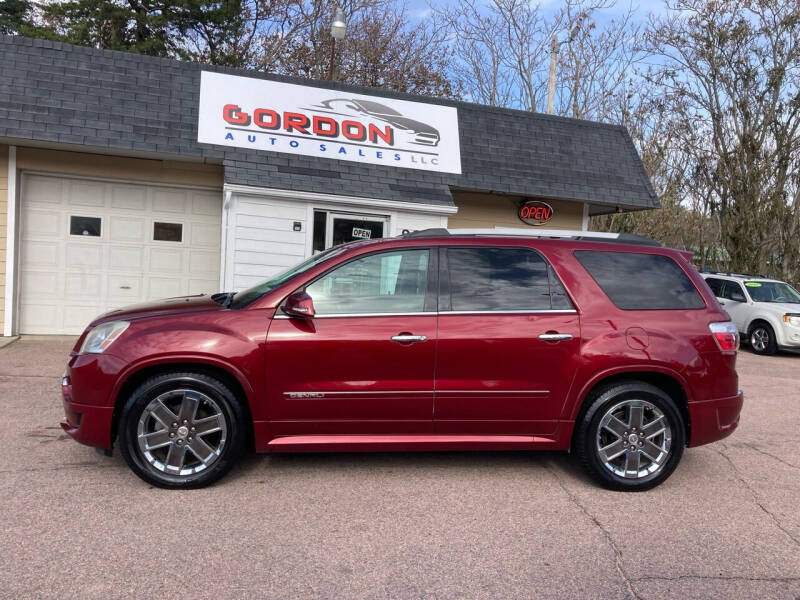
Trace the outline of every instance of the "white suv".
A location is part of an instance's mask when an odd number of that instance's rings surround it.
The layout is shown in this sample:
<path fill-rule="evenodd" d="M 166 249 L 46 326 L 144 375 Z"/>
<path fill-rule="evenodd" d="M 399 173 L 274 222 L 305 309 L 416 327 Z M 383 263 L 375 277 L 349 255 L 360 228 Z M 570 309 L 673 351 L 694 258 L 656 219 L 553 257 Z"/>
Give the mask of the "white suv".
<path fill-rule="evenodd" d="M 788 284 L 777 280 L 727 273 L 701 273 L 712 291 L 736 324 L 743 338 L 748 341 L 753 351 L 758 354 L 773 354 L 779 350 L 791 350 L 800 351 L 800 293 Z"/>

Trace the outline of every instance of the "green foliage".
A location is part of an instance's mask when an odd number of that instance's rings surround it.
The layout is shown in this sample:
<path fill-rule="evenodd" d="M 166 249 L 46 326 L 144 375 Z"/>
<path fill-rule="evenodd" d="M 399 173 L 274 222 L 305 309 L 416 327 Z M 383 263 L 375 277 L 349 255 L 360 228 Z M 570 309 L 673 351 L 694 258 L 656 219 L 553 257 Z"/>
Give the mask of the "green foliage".
<path fill-rule="evenodd" d="M 26 34 L 30 32 L 32 28 L 31 14 L 33 9 L 32 3 L 27 0 L 4 0 L 0 2 L 0 34 Z"/>

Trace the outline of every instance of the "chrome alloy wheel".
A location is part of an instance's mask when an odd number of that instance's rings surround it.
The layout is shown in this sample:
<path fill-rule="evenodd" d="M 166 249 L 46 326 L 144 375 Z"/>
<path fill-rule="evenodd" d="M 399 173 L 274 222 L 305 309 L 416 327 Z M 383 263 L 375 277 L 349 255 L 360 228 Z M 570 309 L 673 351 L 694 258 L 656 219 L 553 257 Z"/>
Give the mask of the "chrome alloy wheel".
<path fill-rule="evenodd" d="M 658 472 L 666 463 L 669 457 L 672 444 L 672 431 L 664 413 L 652 403 L 642 400 L 627 400 L 612 406 L 603 416 L 599 424 L 596 442 L 596 450 L 601 463 L 610 471 L 618 476 L 629 479 L 638 479 Z"/>
<path fill-rule="evenodd" d="M 767 348 L 770 342 L 769 332 L 764 327 L 757 327 L 751 332 L 750 341 L 751 347 L 758 352 L 764 352 Z"/>
<path fill-rule="evenodd" d="M 185 476 L 194 474 L 208 468 L 219 458 L 225 445 L 227 434 L 227 425 L 220 406 L 209 396 L 196 390 L 178 389 L 166 392 L 153 399 L 144 409 L 139 420 L 137 430 L 138 446 L 143 456 L 152 468 L 169 475 Z"/>

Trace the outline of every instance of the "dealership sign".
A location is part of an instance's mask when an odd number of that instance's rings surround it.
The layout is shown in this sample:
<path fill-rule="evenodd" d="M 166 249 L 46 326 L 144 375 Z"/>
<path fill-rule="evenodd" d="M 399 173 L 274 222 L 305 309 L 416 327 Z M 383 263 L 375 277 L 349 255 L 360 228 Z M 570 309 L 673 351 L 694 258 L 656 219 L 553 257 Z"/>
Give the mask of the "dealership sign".
<path fill-rule="evenodd" d="M 202 71 L 201 80 L 198 127 L 199 142 L 390 166 L 454 173 L 461 173 L 457 110 L 451 107 L 346 92 Z"/>
<path fill-rule="evenodd" d="M 518 217 L 524 222 L 529 225 L 538 226 L 546 223 L 553 217 L 553 209 L 549 204 L 541 201 L 527 201 L 520 206 L 518 210 Z"/>

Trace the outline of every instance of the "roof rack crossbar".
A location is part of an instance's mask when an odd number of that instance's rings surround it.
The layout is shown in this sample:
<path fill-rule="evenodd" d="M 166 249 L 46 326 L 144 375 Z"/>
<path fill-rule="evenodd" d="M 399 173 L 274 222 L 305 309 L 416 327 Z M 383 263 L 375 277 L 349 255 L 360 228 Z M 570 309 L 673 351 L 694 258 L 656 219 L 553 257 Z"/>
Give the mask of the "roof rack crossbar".
<path fill-rule="evenodd" d="M 449 236 L 486 236 L 509 237 L 530 237 L 544 239 L 551 238 L 598 242 L 612 242 L 653 246 L 662 246 L 658 242 L 646 237 L 635 234 L 622 233 L 595 232 L 576 230 L 542 229 L 531 230 L 512 228 L 497 227 L 484 229 L 457 229 L 435 228 L 415 231 L 404 234 L 400 237 L 407 239 L 412 238 L 423 238 Z"/>

